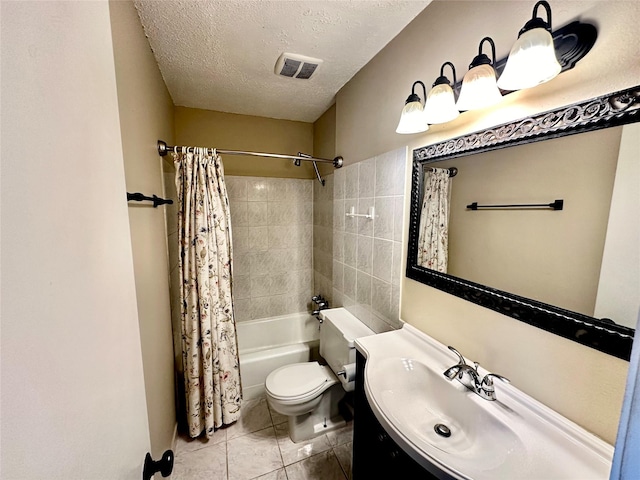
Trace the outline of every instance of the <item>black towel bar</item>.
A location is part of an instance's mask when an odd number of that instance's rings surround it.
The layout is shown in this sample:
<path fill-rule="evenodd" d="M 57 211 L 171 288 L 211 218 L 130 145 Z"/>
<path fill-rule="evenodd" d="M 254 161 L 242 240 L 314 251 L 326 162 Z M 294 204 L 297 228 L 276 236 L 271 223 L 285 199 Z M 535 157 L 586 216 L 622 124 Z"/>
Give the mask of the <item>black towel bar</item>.
<path fill-rule="evenodd" d="M 131 193 L 127 192 L 127 201 L 153 201 L 153 208 L 157 208 L 158 205 L 169 204 L 173 204 L 173 200 L 169 199 L 165 199 L 158 197 L 155 194 L 151 197 L 146 196 L 141 193 Z"/>
<path fill-rule="evenodd" d="M 466 208 L 472 210 L 476 210 L 484 208 L 494 208 L 498 209 L 503 208 L 520 208 L 524 209 L 541 208 L 550 208 L 554 210 L 563 210 L 564 203 L 563 199 L 558 199 L 553 202 L 546 204 L 516 204 L 494 205 L 480 205 L 476 202 L 466 206 Z"/>

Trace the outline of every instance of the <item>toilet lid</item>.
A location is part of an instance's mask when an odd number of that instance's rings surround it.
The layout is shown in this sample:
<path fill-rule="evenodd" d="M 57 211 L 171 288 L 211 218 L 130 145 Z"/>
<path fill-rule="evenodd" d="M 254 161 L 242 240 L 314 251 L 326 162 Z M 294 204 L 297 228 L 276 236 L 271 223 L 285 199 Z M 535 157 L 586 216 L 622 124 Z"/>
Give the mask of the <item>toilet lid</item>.
<path fill-rule="evenodd" d="M 274 370 L 267 378 L 265 384 L 266 389 L 272 394 L 279 397 L 298 397 L 312 392 L 318 389 L 329 380 L 322 367 L 316 362 L 307 362 L 295 364 L 287 365 Z"/>

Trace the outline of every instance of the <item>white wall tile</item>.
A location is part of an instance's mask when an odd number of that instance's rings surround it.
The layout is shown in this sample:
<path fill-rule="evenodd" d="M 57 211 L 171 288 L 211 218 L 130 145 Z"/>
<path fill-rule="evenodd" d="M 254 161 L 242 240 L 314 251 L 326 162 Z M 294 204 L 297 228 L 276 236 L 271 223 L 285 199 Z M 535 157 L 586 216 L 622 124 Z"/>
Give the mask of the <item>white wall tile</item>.
<path fill-rule="evenodd" d="M 335 169 L 334 172 L 333 199 L 338 200 L 344 199 L 345 189 L 345 168 Z"/>
<path fill-rule="evenodd" d="M 401 271 L 404 206 L 404 181 L 407 150 L 403 148 L 354 164 L 334 173 L 332 292 L 333 297 L 376 331 L 385 331 L 398 327 L 399 289 L 400 280 L 403 275 Z M 366 213 L 369 206 L 375 206 L 375 220 L 366 224 L 364 219 L 345 218 L 344 214 L 353 206 L 358 214 Z"/>
<path fill-rule="evenodd" d="M 264 251 L 268 250 L 268 226 L 248 226 L 249 236 L 249 249 L 255 252 L 260 251 Z"/>
<path fill-rule="evenodd" d="M 371 305 L 371 291 L 372 281 L 371 276 L 361 270 L 357 270 L 356 291 L 356 300 L 358 304 L 365 305 Z"/>
<path fill-rule="evenodd" d="M 374 278 L 371 280 L 372 286 L 372 307 L 377 313 L 385 318 L 389 316 L 391 305 L 391 301 L 392 287 L 390 283 Z"/>
<path fill-rule="evenodd" d="M 230 213 L 232 229 L 237 227 L 241 227 L 248 226 L 247 205 L 247 201 L 230 200 Z"/>
<path fill-rule="evenodd" d="M 345 209 L 344 207 L 345 203 L 343 199 L 338 200 L 334 200 L 333 205 L 333 229 L 336 231 L 345 231 Z"/>
<path fill-rule="evenodd" d="M 250 202 L 267 202 L 267 183 L 266 179 L 257 177 L 252 177 L 247 179 L 247 200 Z"/>
<path fill-rule="evenodd" d="M 227 195 L 230 201 L 236 200 L 241 201 L 247 201 L 247 178 L 238 176 L 225 176 L 225 182 L 227 189 Z"/>
<path fill-rule="evenodd" d="M 402 264 L 403 244 L 399 242 L 393 242 L 392 266 L 392 270 L 391 281 L 393 285 L 400 285 L 401 278 L 406 274 L 402 268 Z"/>
<path fill-rule="evenodd" d="M 373 243 L 373 238 L 359 235 L 357 238 L 357 240 L 356 268 L 361 271 L 370 275 L 372 267 Z"/>
<path fill-rule="evenodd" d="M 403 240 L 404 228 L 404 196 L 398 196 L 394 198 L 394 229 L 393 240 L 400 242 Z"/>
<path fill-rule="evenodd" d="M 249 231 L 248 227 L 244 226 L 239 226 L 241 227 L 232 228 L 232 241 L 233 251 L 236 253 L 243 253 L 249 251 Z"/>
<path fill-rule="evenodd" d="M 386 240 L 376 238 L 373 242 L 373 255 L 372 276 L 389 283 L 391 282 L 391 278 L 393 255 L 393 242 Z"/>
<path fill-rule="evenodd" d="M 357 217 L 357 231 L 358 235 L 373 236 L 374 219 L 367 218 L 363 217 Z M 366 197 L 364 198 L 358 198 L 358 204 L 356 210 L 357 214 L 365 215 L 369 213 L 371 208 L 375 206 L 374 197 Z"/>
<path fill-rule="evenodd" d="M 394 228 L 394 197 L 375 197 L 375 212 L 374 231 L 373 236 L 377 238 L 381 238 L 389 240 L 393 240 Z"/>
<path fill-rule="evenodd" d="M 340 262 L 344 262 L 344 239 L 345 233 L 340 231 L 335 231 L 334 229 L 333 236 L 333 259 Z"/>
<path fill-rule="evenodd" d="M 247 203 L 247 225 L 252 227 L 263 226 L 267 226 L 267 202 L 258 202 L 254 201 Z"/>
<path fill-rule="evenodd" d="M 358 178 L 359 172 L 358 163 L 343 167 L 345 172 L 345 184 L 344 199 L 358 199 Z"/>
<path fill-rule="evenodd" d="M 357 235 L 346 233 L 344 235 L 344 263 L 347 265 L 355 268 L 357 265 Z"/>
<path fill-rule="evenodd" d="M 344 283 L 343 287 L 343 291 L 345 296 L 354 299 L 356 298 L 356 283 L 357 279 L 356 277 L 357 273 L 356 269 L 347 265 L 344 265 L 343 281 Z"/>
<path fill-rule="evenodd" d="M 233 292 L 234 300 L 247 299 L 251 297 L 251 289 L 250 276 L 246 275 L 243 276 L 239 275 L 234 275 L 233 280 Z"/>
<path fill-rule="evenodd" d="M 380 155 L 375 158 L 376 171 L 375 192 L 375 196 L 387 196 L 394 195 L 395 185 L 397 155 L 394 151 Z"/>
<path fill-rule="evenodd" d="M 343 280 L 344 270 L 344 264 L 338 261 L 333 260 L 333 264 L 332 279 L 333 284 L 333 288 L 342 291 L 344 286 Z"/>
<path fill-rule="evenodd" d="M 376 167 L 375 158 L 373 158 L 358 163 L 359 168 L 358 173 L 358 198 L 373 197 L 375 188 Z"/>

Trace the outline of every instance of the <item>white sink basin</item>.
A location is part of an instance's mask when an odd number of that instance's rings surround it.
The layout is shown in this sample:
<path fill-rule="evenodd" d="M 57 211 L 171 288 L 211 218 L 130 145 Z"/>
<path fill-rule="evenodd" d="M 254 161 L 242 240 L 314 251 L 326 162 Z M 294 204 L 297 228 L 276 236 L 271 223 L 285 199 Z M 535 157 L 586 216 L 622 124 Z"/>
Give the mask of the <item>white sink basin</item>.
<path fill-rule="evenodd" d="M 457 359 L 443 345 L 409 325 L 405 325 L 403 329 L 356 340 L 356 347 L 367 359 L 365 374 L 365 392 L 376 417 L 394 440 L 415 460 L 440 478 L 472 479 L 476 480 L 501 478 L 538 480 L 543 479 L 608 479 L 614 448 L 510 385 L 496 385 L 497 401 L 486 401 L 456 381 L 450 381 L 442 375 L 445 369 L 457 363 Z M 445 425 L 451 436 L 436 433 L 435 425 Z"/>

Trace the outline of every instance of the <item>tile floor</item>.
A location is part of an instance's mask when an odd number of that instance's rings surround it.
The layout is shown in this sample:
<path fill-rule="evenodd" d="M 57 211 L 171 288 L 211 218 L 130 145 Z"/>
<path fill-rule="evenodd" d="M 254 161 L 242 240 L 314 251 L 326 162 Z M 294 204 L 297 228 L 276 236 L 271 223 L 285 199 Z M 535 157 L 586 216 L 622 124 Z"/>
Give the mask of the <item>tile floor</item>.
<path fill-rule="evenodd" d="M 241 418 L 235 425 L 217 430 L 210 440 L 179 438 L 177 442 L 172 480 L 333 480 L 351 480 L 352 423 L 339 430 L 331 432 L 306 442 L 294 443 L 289 439 L 287 418 L 270 409 L 265 398 L 245 401 Z"/>

